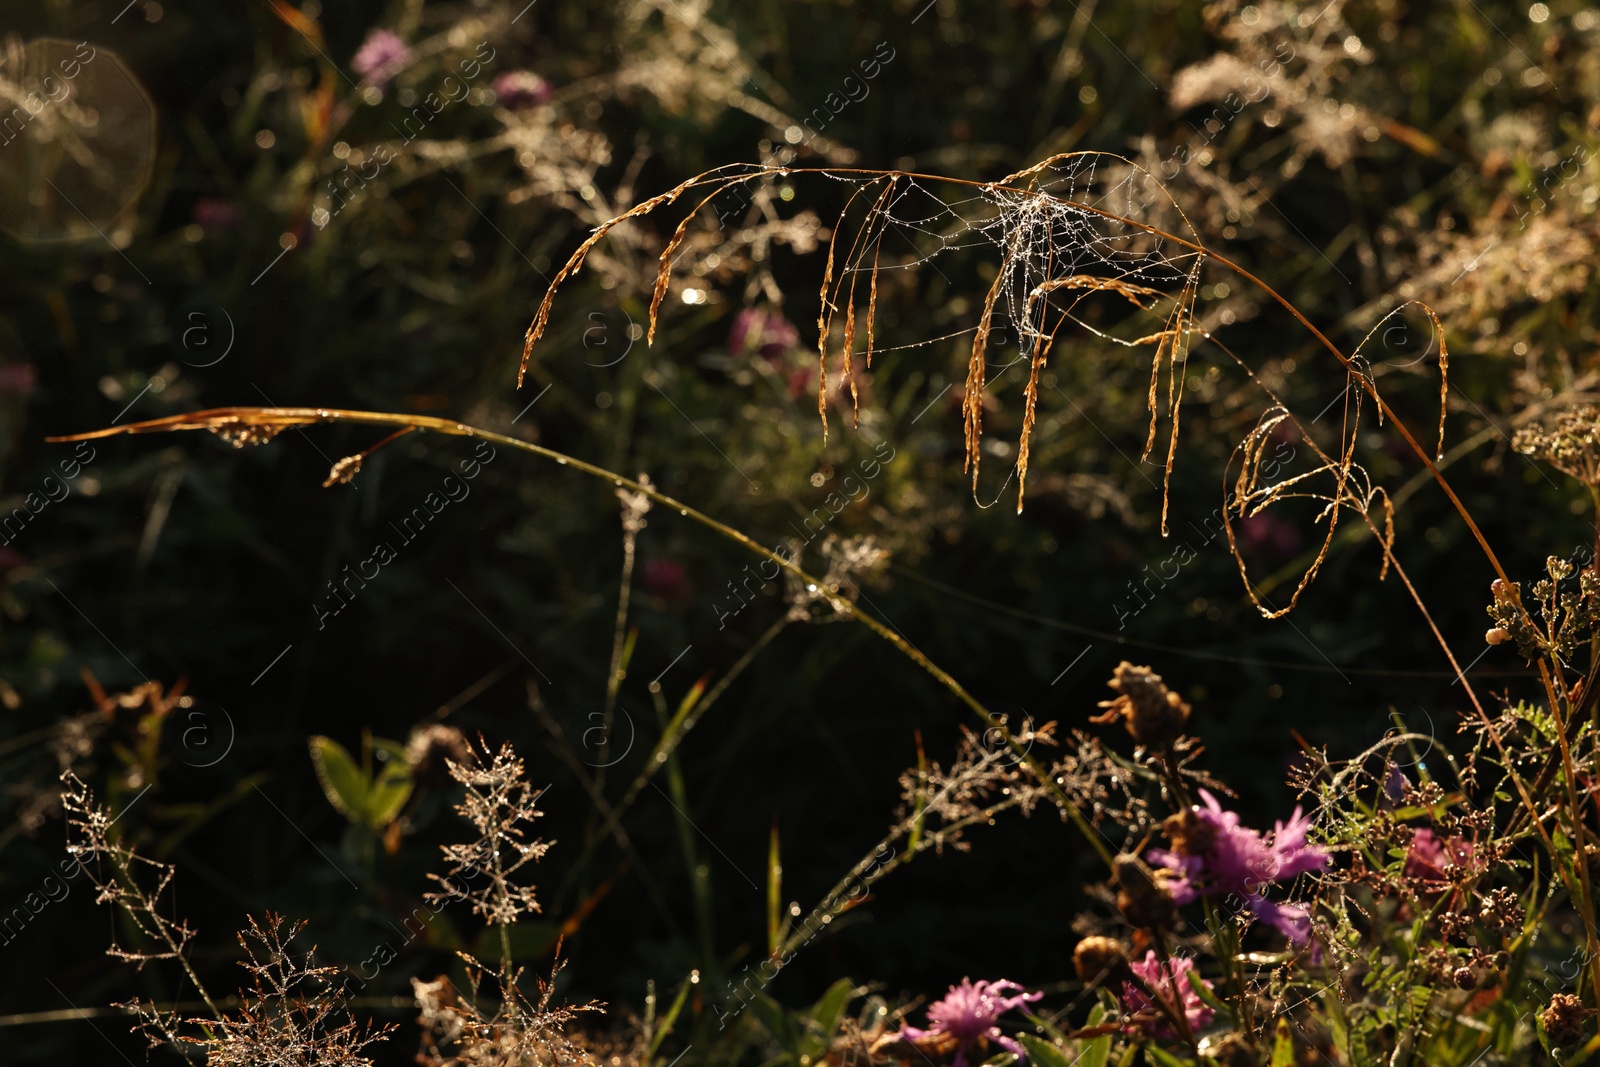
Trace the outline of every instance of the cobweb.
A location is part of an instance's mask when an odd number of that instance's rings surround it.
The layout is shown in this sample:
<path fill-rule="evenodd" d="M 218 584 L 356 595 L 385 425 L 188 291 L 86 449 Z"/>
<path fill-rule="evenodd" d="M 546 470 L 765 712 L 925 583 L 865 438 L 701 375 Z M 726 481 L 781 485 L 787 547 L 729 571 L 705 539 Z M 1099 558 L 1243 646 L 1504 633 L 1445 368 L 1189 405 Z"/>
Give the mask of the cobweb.
<path fill-rule="evenodd" d="M 1392 310 L 1348 356 L 1286 300 L 1241 266 L 1208 249 L 1177 203 L 1157 179 L 1129 160 L 1103 152 L 1061 154 L 992 183 L 900 171 L 737 164 L 700 174 L 597 228 L 555 276 L 527 332 L 518 385 L 546 328 L 556 292 L 613 227 L 683 202 L 690 205 L 662 249 L 650 312 L 651 341 L 679 259 L 695 248 L 690 227 L 723 229 L 713 201 L 731 189 L 787 187 L 800 177 L 830 179 L 846 192 L 827 241 L 817 320 L 818 410 L 826 433 L 832 373 L 858 410 L 855 367 L 879 354 L 879 281 L 898 272 L 938 272 L 954 310 L 965 292 L 984 289 L 974 322 L 949 334 L 892 345 L 896 350 L 972 338 L 961 397 L 966 467 L 977 499 L 985 393 L 998 374 L 1026 362 L 1023 415 L 1015 462 L 1000 491 L 1016 476 L 1018 511 L 1022 507 L 1041 380 L 1055 344 L 1074 331 L 1149 355 L 1148 429 L 1140 459 L 1157 452 L 1164 427 L 1161 532 L 1166 535 L 1190 344 L 1204 339 L 1236 363 L 1266 397 L 1265 409 L 1229 461 L 1222 518 L 1247 591 L 1262 614 L 1273 618 L 1291 611 L 1326 559 L 1342 511 L 1353 511 L 1381 544 L 1384 573 L 1394 566 L 1391 501 L 1355 458 L 1363 404 L 1370 400 L 1381 420 L 1392 417 L 1363 351 L 1383 325 L 1411 304 Z M 1274 389 L 1198 321 L 1201 271 L 1209 262 L 1233 272 L 1276 302 L 1343 365 L 1348 377 L 1344 400 L 1337 441 L 1321 446 Z M 1283 606 L 1269 604 L 1250 582 L 1233 523 L 1291 501 L 1318 503 L 1323 542 Z M 1427 316 L 1437 346 L 1440 383 L 1439 448 L 1426 450 L 1397 419 L 1396 427 L 1443 485 L 1433 461 L 1442 453 L 1447 362 L 1442 325 L 1430 309 L 1415 304 Z M 1305 442 L 1307 463 L 1285 477 L 1266 447 L 1277 433 Z M 773 197 L 746 197 L 770 212 Z"/>
<path fill-rule="evenodd" d="M 983 406 L 992 360 L 1001 372 L 1022 361 L 1029 365 L 1024 418 L 1015 466 L 1021 510 L 1041 375 L 1056 340 L 1068 329 L 1086 329 L 1113 343 L 1153 348 L 1148 403 L 1151 419 L 1143 456 L 1154 450 L 1161 416 L 1169 418 L 1166 470 L 1169 481 L 1177 440 L 1177 419 L 1200 270 L 1207 257 L 1191 224 L 1165 189 L 1148 173 L 1121 157 L 1102 153 L 1060 155 L 995 182 L 971 182 L 906 172 L 734 165 L 705 173 L 597 228 L 558 274 L 528 330 L 521 372 L 546 326 L 554 294 L 611 228 L 694 195 L 693 204 L 662 251 L 649 320 L 652 341 L 679 251 L 697 218 L 709 226 L 714 201 L 736 187 L 820 174 L 847 187 L 847 198 L 829 237 L 817 321 L 819 371 L 818 410 L 826 433 L 830 376 L 836 368 L 857 406 L 856 359 L 868 366 L 879 351 L 878 281 L 885 272 L 943 271 L 942 264 L 976 251 L 990 267 L 989 284 L 976 323 L 957 332 L 894 347 L 918 347 L 969 334 L 973 340 L 962 398 L 968 471 L 977 493 Z M 1088 302 L 1109 297 L 1129 314 L 1108 323 L 1103 306 L 1086 316 Z"/>

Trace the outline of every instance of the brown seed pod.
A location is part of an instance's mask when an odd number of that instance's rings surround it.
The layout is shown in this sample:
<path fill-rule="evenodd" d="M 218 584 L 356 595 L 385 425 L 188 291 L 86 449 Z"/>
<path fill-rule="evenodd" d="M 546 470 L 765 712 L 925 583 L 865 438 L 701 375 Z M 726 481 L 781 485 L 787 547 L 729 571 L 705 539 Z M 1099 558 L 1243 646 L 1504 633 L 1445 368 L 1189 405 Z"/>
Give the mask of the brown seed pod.
<path fill-rule="evenodd" d="M 1117 667 L 1108 685 L 1121 695 L 1112 700 L 1101 702 L 1099 706 L 1109 710 L 1090 721 L 1107 724 L 1121 717 L 1130 735 L 1141 745 L 1153 748 L 1164 748 L 1180 736 L 1191 714 L 1191 708 L 1178 695 L 1167 688 L 1159 675 L 1150 669 L 1123 661 Z"/>
<path fill-rule="evenodd" d="M 1169 892 L 1151 869 L 1135 855 L 1124 853 L 1114 860 L 1114 872 L 1118 884 L 1117 905 L 1124 919 L 1132 925 L 1142 929 L 1163 929 L 1171 926 L 1176 916 L 1176 904 Z"/>

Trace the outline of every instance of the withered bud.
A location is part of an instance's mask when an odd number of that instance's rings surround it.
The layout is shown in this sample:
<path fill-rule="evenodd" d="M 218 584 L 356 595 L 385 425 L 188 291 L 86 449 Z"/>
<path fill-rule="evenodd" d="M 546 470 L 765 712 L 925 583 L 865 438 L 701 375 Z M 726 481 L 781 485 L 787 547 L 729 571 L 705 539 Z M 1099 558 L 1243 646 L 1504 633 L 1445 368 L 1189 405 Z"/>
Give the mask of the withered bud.
<path fill-rule="evenodd" d="M 1504 931 L 1513 931 L 1521 927 L 1526 916 L 1514 891 L 1504 886 L 1492 891 L 1484 900 L 1480 914 L 1480 919 L 1485 925 Z"/>
<path fill-rule="evenodd" d="M 1465 965 L 1456 969 L 1453 973 L 1452 978 L 1455 985 L 1459 990 L 1469 991 L 1475 988 L 1478 982 L 1478 976 L 1475 968 Z"/>
<path fill-rule="evenodd" d="M 1215 842 L 1216 830 L 1213 824 L 1201 818 L 1192 807 L 1170 816 L 1162 822 L 1162 828 L 1172 843 L 1175 851 L 1184 856 L 1198 856 L 1210 852 Z"/>
<path fill-rule="evenodd" d="M 1567 994 L 1556 994 L 1546 1008 L 1539 1013 L 1539 1019 L 1552 1045 L 1559 1046 L 1569 1046 L 1577 1043 L 1581 1038 L 1584 1019 L 1592 1013 L 1591 1009 L 1584 1008 L 1578 996 Z"/>
<path fill-rule="evenodd" d="M 1074 951 L 1073 962 L 1078 977 L 1086 983 L 1102 980 L 1107 986 L 1116 989 L 1131 976 L 1125 947 L 1116 939 L 1099 936 L 1089 936 L 1079 942 Z"/>
<path fill-rule="evenodd" d="M 452 726 L 436 723 L 418 727 L 411 735 L 406 746 L 406 758 L 416 780 L 427 786 L 447 785 L 451 779 L 446 766 L 446 759 L 462 766 L 470 765 L 475 759 L 471 747 L 461 731 Z"/>
<path fill-rule="evenodd" d="M 1163 884 L 1146 864 L 1135 855 L 1126 853 L 1117 857 L 1114 862 L 1114 874 L 1119 887 L 1116 902 L 1123 917 L 1130 925 L 1144 929 L 1160 929 L 1172 926 L 1176 916 L 1176 903 Z"/>
<path fill-rule="evenodd" d="M 1161 749 L 1181 735 L 1192 710 L 1180 697 L 1165 686 L 1160 676 L 1147 667 L 1137 666 L 1123 660 L 1117 667 L 1108 685 L 1120 694 L 1117 698 L 1098 704 L 1108 711 L 1090 720 L 1099 723 L 1109 723 L 1120 717 L 1129 733 L 1140 745 Z"/>
<path fill-rule="evenodd" d="M 1259 1059 L 1252 1044 L 1238 1033 L 1228 1033 L 1206 1053 L 1221 1067 L 1258 1067 Z"/>
<path fill-rule="evenodd" d="M 338 484 L 349 484 L 361 470 L 364 457 L 361 453 L 342 458 L 333 465 L 328 476 L 322 484 L 325 489 Z"/>

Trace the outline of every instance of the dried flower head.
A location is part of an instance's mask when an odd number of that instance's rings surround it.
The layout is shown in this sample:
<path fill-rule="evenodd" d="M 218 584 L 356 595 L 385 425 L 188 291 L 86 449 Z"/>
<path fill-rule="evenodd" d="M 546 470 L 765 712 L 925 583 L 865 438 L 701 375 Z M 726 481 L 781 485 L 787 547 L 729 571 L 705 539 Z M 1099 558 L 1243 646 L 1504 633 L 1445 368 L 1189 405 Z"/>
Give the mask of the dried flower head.
<path fill-rule="evenodd" d="M 1576 1044 L 1582 1037 L 1583 1023 L 1593 1010 L 1583 1006 L 1579 996 L 1567 994 L 1555 994 L 1546 1008 L 1539 1013 L 1539 1019 L 1552 1045 L 1563 1047 Z"/>
<path fill-rule="evenodd" d="M 169 917 L 170 909 L 160 904 L 176 873 L 175 868 L 140 855 L 112 829 L 117 817 L 99 804 L 91 790 L 70 768 L 62 772 L 62 806 L 66 815 L 68 831 L 66 849 L 96 890 L 96 903 L 115 905 L 127 915 L 144 944 L 139 949 L 126 949 L 115 941 L 106 953 L 142 968 L 149 961 L 179 959 L 194 933 L 184 920 Z M 112 870 L 103 873 L 97 861 L 105 861 Z"/>
<path fill-rule="evenodd" d="M 203 1017 L 164 1020 L 165 1025 L 149 1036 L 175 1040 L 204 1050 L 207 1063 L 221 1067 L 257 1067 L 264 1064 L 314 1064 L 320 1067 L 364 1067 L 372 1062 L 361 1053 L 396 1028 L 391 1024 L 375 1028 L 356 1023 L 336 982 L 341 969 L 314 965 L 315 948 L 303 954 L 293 953 L 290 944 L 306 924 L 291 924 L 269 912 L 263 924 L 250 916 L 248 928 L 237 935 L 247 957 L 242 964 L 251 976 L 251 989 L 242 992 L 237 1011 L 218 1019 Z M 169 1027 L 174 1022 L 185 1029 L 176 1035 Z M 155 1012 L 146 1009 L 147 1024 Z"/>
<path fill-rule="evenodd" d="M 1141 860 L 1133 854 L 1123 854 L 1116 857 L 1114 864 L 1115 879 L 1118 885 L 1117 906 L 1123 917 L 1129 924 L 1141 929 L 1163 929 L 1171 926 L 1176 918 L 1176 902 L 1166 883 Z"/>
<path fill-rule="evenodd" d="M 1533 583 L 1534 610 L 1530 612 L 1523 604 L 1520 584 L 1496 579 L 1491 585 L 1492 602 L 1486 610 L 1496 625 L 1485 637 L 1491 645 L 1515 640 L 1519 654 L 1529 661 L 1543 654 L 1566 660 L 1600 629 L 1600 576 L 1593 566 L 1580 568 L 1562 557 L 1550 556 L 1546 562 L 1547 577 Z"/>
<path fill-rule="evenodd" d="M 472 762 L 473 755 L 470 743 L 460 729 L 441 723 L 432 723 L 415 729 L 409 737 L 406 747 L 406 761 L 417 781 L 436 786 L 451 780 L 449 764 L 466 765 Z"/>
<path fill-rule="evenodd" d="M 1103 981 L 1115 987 L 1130 977 L 1129 964 L 1126 947 L 1117 939 L 1101 936 L 1089 936 L 1080 941 L 1074 950 L 1073 959 L 1074 968 L 1080 980 L 1086 983 Z"/>
<path fill-rule="evenodd" d="M 1112 700 L 1099 703 L 1108 711 L 1090 720 L 1099 723 L 1109 723 L 1121 717 L 1130 735 L 1141 745 L 1156 748 L 1168 746 L 1181 734 L 1189 719 L 1191 707 L 1165 686 L 1160 676 L 1148 668 L 1121 661 L 1108 685 L 1121 695 Z"/>
<path fill-rule="evenodd" d="M 1600 406 L 1584 405 L 1548 416 L 1536 424 L 1517 431 L 1513 439 L 1513 446 L 1516 451 L 1542 461 L 1571 476 L 1590 487 L 1600 487 Z"/>
<path fill-rule="evenodd" d="M 208 427 L 219 437 L 237 449 L 269 443 L 286 427 L 265 424 L 234 421 L 219 424 Z"/>
<path fill-rule="evenodd" d="M 356 454 L 342 458 L 333 465 L 329 474 L 322 484 L 325 489 L 338 484 L 347 484 L 353 481 L 355 477 L 361 470 L 365 454 Z"/>

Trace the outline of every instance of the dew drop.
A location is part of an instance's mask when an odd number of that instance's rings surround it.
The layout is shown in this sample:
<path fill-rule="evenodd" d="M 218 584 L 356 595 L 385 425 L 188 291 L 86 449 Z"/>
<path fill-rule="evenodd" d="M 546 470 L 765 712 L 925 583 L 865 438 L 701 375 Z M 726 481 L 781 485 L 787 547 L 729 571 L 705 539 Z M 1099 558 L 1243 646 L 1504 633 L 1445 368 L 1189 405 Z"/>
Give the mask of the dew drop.
<path fill-rule="evenodd" d="M 689 513 L 687 508 L 680 508 L 679 511 L 681 516 L 688 516 Z"/>
<path fill-rule="evenodd" d="M 568 460 L 563 457 L 557 457 L 557 463 L 561 465 L 568 465 Z"/>

